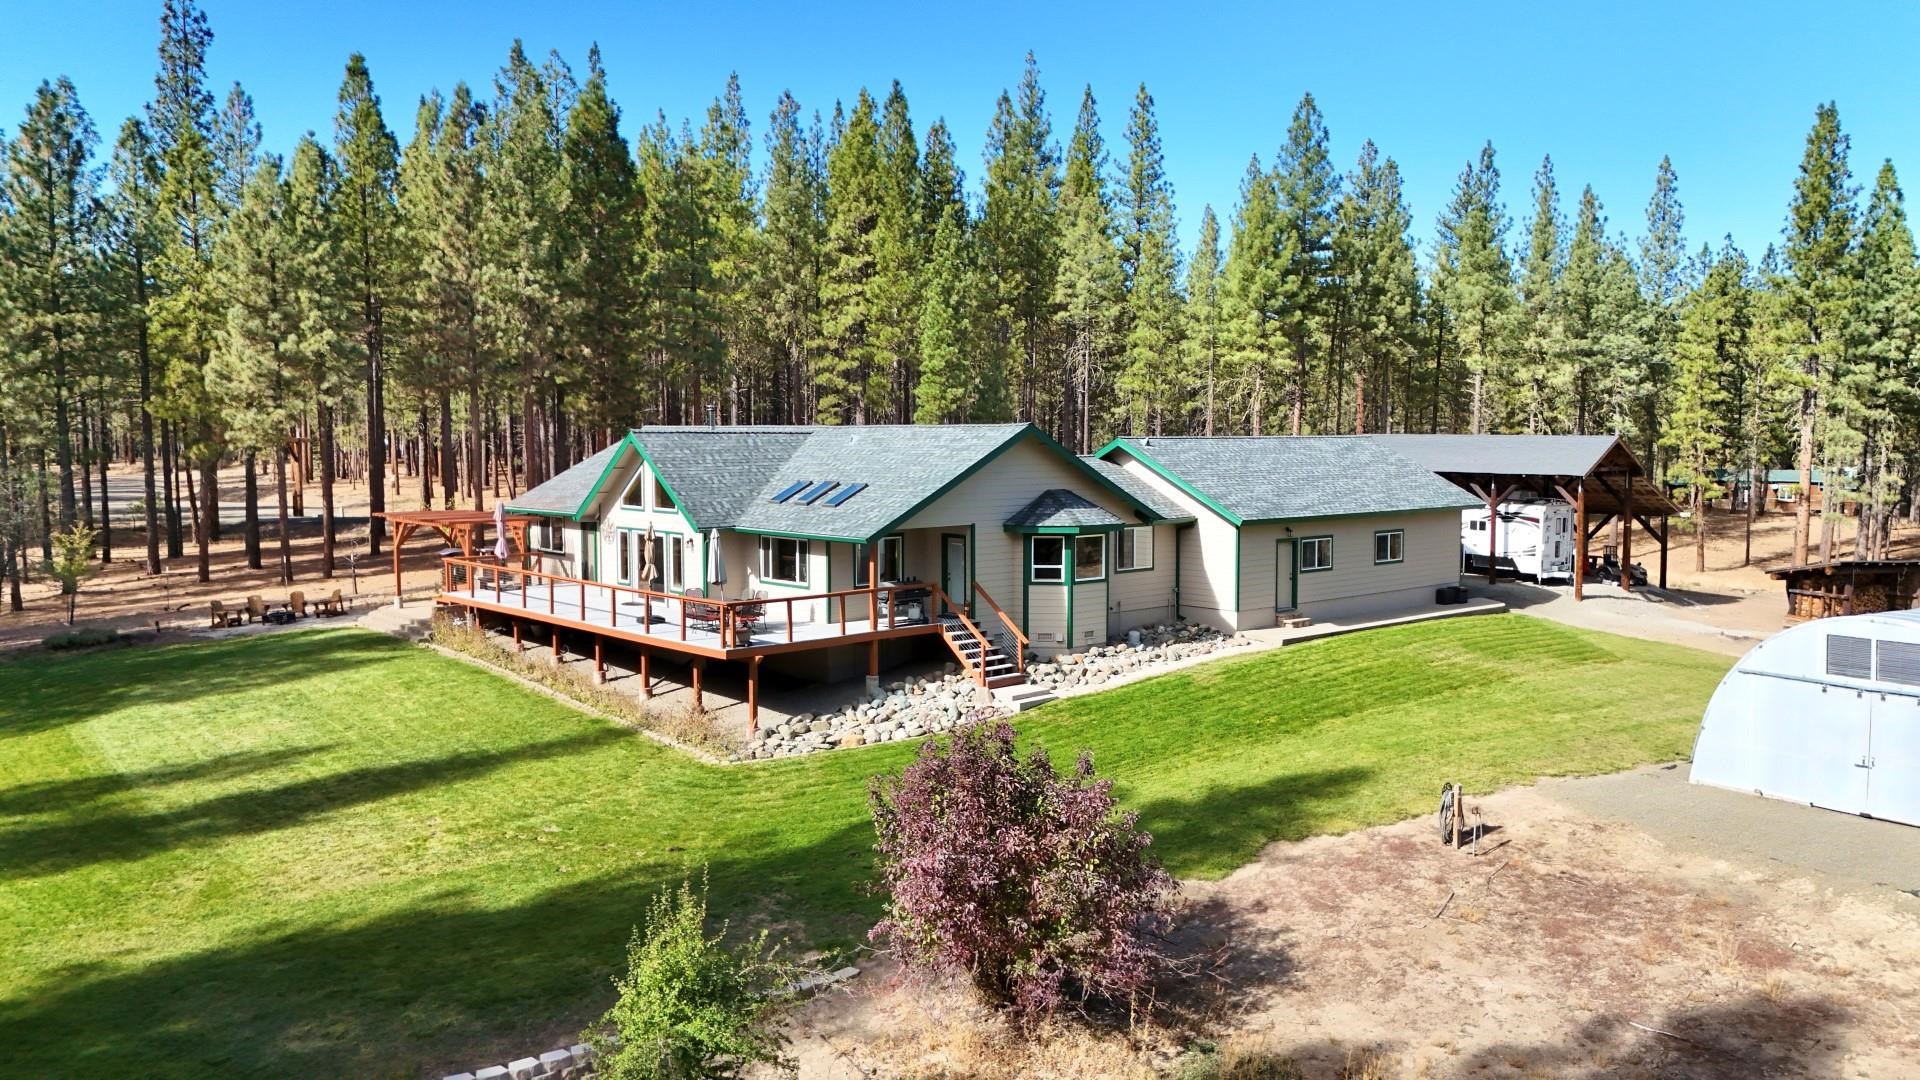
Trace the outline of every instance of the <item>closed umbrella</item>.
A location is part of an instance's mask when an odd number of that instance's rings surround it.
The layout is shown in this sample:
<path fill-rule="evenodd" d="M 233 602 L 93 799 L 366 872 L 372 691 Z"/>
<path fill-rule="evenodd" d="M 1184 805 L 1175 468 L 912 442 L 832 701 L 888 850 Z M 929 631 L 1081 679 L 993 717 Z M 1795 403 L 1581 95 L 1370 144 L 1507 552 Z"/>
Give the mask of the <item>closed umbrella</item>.
<path fill-rule="evenodd" d="M 640 579 L 645 587 L 651 588 L 660 575 L 659 570 L 653 563 L 656 539 L 654 524 L 648 523 L 644 536 L 640 568 Z"/>
<path fill-rule="evenodd" d="M 494 548 L 495 557 L 503 563 L 508 559 L 510 552 L 508 544 L 506 517 L 504 509 L 504 504 L 496 503 L 494 515 L 494 526 L 496 537 Z"/>
<path fill-rule="evenodd" d="M 717 588 L 725 585 L 727 581 L 727 571 L 717 530 L 711 530 L 708 538 L 707 553 L 707 577 L 709 586 Z"/>

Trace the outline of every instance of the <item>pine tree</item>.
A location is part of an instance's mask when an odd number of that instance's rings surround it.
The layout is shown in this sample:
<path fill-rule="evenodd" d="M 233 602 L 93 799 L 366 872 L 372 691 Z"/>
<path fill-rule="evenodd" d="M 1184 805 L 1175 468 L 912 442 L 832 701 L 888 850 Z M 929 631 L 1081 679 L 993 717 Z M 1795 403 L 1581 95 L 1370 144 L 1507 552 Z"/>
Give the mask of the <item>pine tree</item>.
<path fill-rule="evenodd" d="M 1633 380 L 1636 387 L 1631 406 L 1632 425 L 1639 428 L 1648 467 L 1658 474 L 1662 471 L 1658 456 L 1662 402 L 1671 382 L 1681 300 L 1687 289 L 1684 271 L 1686 251 L 1683 235 L 1684 216 L 1677 192 L 1678 180 L 1669 157 L 1663 157 L 1657 170 L 1655 187 L 1647 209 L 1647 232 L 1640 244 L 1640 268 L 1645 324 L 1642 363 Z"/>
<path fill-rule="evenodd" d="M 140 119 L 128 118 L 121 128 L 109 167 L 109 194 L 104 207 L 106 261 L 104 295 L 110 333 L 130 357 L 137 379 L 137 401 L 140 432 L 138 445 L 143 474 L 147 574 L 160 574 L 160 500 L 156 474 L 153 401 L 154 375 L 150 331 L 153 264 L 162 239 L 157 230 L 156 199 L 161 176 L 150 137 Z M 169 539 L 176 545 L 179 537 L 178 521 L 170 521 Z M 179 548 L 171 547 L 169 557 L 179 557 Z"/>
<path fill-rule="evenodd" d="M 1920 435 L 1920 271 L 1916 271 L 1914 243 L 1896 171 L 1890 161 L 1882 162 L 1862 216 L 1857 256 L 1857 293 L 1851 309 L 1851 356 L 1841 389 L 1863 434 L 1854 489 L 1861 507 L 1855 557 L 1888 558 L 1894 512 L 1912 480 L 1912 468 Z"/>
<path fill-rule="evenodd" d="M 1329 353 L 1337 372 L 1351 362 L 1354 376 L 1354 430 L 1393 430 L 1404 424 L 1406 378 L 1397 388 L 1393 374 L 1412 362 L 1414 329 L 1419 306 L 1417 269 L 1409 234 L 1411 219 L 1405 203 L 1398 166 L 1391 158 L 1381 159 L 1372 141 L 1366 141 L 1348 178 L 1336 218 L 1333 257 L 1334 294 L 1328 321 Z M 1335 405 L 1336 430 L 1341 410 Z"/>
<path fill-rule="evenodd" d="M 913 389 L 916 373 L 918 314 L 916 282 L 928 246 L 922 216 L 920 151 L 910 119 L 907 100 L 899 82 L 895 81 L 882 107 L 879 135 L 880 204 L 874 239 L 873 340 L 882 367 L 871 374 L 867 394 L 876 418 L 905 423 L 914 409 Z"/>
<path fill-rule="evenodd" d="M 1185 343 L 1190 381 L 1199 392 L 1198 399 L 1191 399 L 1190 411 L 1199 411 L 1198 433 L 1209 436 L 1214 434 L 1218 403 L 1219 381 L 1226 344 L 1225 333 L 1219 223 L 1210 204 L 1203 208 L 1193 256 L 1188 265 L 1185 321 L 1187 332 Z"/>
<path fill-rule="evenodd" d="M 1784 258 L 1791 273 L 1786 300 L 1797 367 L 1800 490 L 1810 492 L 1816 449 L 1816 425 L 1821 421 L 1825 385 L 1846 358 L 1846 329 L 1853 292 L 1850 263 L 1854 236 L 1854 194 L 1848 162 L 1849 138 L 1841 132 L 1837 109 L 1830 103 L 1819 106 L 1808 138 L 1788 215 Z M 1808 497 L 1797 500 L 1793 555 L 1795 564 L 1807 563 L 1811 523 Z"/>
<path fill-rule="evenodd" d="M 772 114 L 767 134 L 768 168 L 761 209 L 763 221 L 761 268 L 757 278 L 764 339 L 771 354 L 779 418 L 790 423 L 812 418 L 810 378 L 815 342 L 820 339 L 819 312 L 821 260 L 825 242 L 824 209 L 825 182 L 818 148 L 801 125 L 801 107 L 789 92 L 782 94 Z"/>
<path fill-rule="evenodd" d="M 588 76 L 567 119 L 561 156 L 562 190 L 560 221 L 565 272 L 560 280 L 560 334 L 569 359 L 561 366 L 577 373 L 585 390 L 579 402 L 585 417 L 603 431 L 632 426 L 644 412 L 643 373 L 633 361 L 639 352 L 636 314 L 641 308 L 638 230 L 639 196 L 629 145 L 619 131 L 620 110 L 606 95 L 606 77 L 597 47 L 589 55 Z"/>
<path fill-rule="evenodd" d="M 1698 286 L 1683 299 L 1675 355 L 1673 390 L 1662 433 L 1662 446 L 1671 455 L 1666 481 L 1684 487 L 1695 533 L 1695 571 L 1705 571 L 1708 527 L 1707 503 L 1724 492 L 1716 470 L 1732 440 L 1738 437 L 1738 415 L 1729 409 L 1729 385 L 1748 362 L 1752 321 L 1747 261 L 1729 239 L 1718 257 L 1703 249 L 1698 262 L 1707 267 Z"/>
<path fill-rule="evenodd" d="M 822 297 L 823 348 L 814 372 L 817 421 L 824 423 L 869 423 L 875 419 L 872 396 L 874 373 L 884 370 L 884 358 L 874 338 L 878 233 L 884 196 L 877 120 L 872 97 L 863 89 L 827 155 L 826 244 Z"/>
<path fill-rule="evenodd" d="M 750 285 L 758 239 L 754 210 L 754 183 L 750 168 L 751 135 L 737 74 L 731 73 L 721 96 L 711 103 L 688 166 L 695 173 L 696 201 L 701 226 L 696 233 L 706 248 L 702 258 L 711 271 L 710 293 L 702 306 L 713 314 L 713 333 L 699 335 L 688 361 L 699 377 L 688 385 L 694 396 L 688 407 L 695 420 L 703 417 L 707 385 L 717 393 L 724 384 L 736 421 L 744 389 L 736 373 L 729 377 L 728 369 L 748 350 L 753 328 Z"/>
<path fill-rule="evenodd" d="M 951 136 L 945 122 L 938 120 L 928 128 L 921 179 L 922 228 L 928 237 L 928 254 L 918 283 L 919 315 L 917 326 L 919 368 L 915 391 L 915 423 L 953 423 L 967 419 L 979 392 L 980 370 L 982 322 L 977 298 L 982 290 L 976 272 L 962 175 L 956 164 Z"/>
<path fill-rule="evenodd" d="M 370 518 L 368 555 L 378 557 L 384 533 L 386 449 L 387 314 L 401 288 L 399 218 L 397 199 L 398 145 L 386 126 L 364 57 L 357 52 L 349 57 L 339 92 L 334 128 L 335 156 L 340 170 L 337 212 L 343 282 L 349 291 L 343 299 L 352 309 L 360 351 L 365 358 L 364 381 L 367 452 L 367 478 Z"/>
<path fill-rule="evenodd" d="M 1245 402 L 1244 421 L 1230 426 L 1237 432 L 1264 434 L 1269 391 L 1284 354 L 1286 342 L 1282 326 L 1288 301 L 1281 252 L 1284 223 L 1274 174 L 1261 167 L 1258 157 L 1251 159 L 1244 176 L 1230 240 L 1222 287 L 1222 313 L 1232 399 Z"/>
<path fill-rule="evenodd" d="M 1469 429 L 1476 434 L 1485 432 L 1496 415 L 1491 393 L 1502 386 L 1511 352 L 1512 320 L 1516 306 L 1511 267 L 1503 244 L 1507 224 L 1499 200 L 1499 175 L 1491 142 L 1485 144 L 1476 163 L 1469 163 L 1461 175 L 1450 203 L 1441 218 L 1433 277 L 1436 299 L 1446 308 L 1449 327 L 1469 377 Z"/>
<path fill-rule="evenodd" d="M 1124 431 L 1145 434 L 1161 434 L 1181 409 L 1180 361 L 1185 329 L 1172 189 L 1166 176 L 1153 99 L 1143 83 L 1137 92 L 1127 131 L 1129 149 L 1121 243 L 1126 283 L 1126 349 L 1118 383 L 1125 415 Z"/>
<path fill-rule="evenodd" d="M 1054 303 L 1058 310 L 1065 355 L 1064 385 L 1060 389 L 1060 429 L 1067 444 L 1079 453 L 1093 449 L 1093 402 L 1104 397 L 1114 357 L 1119 348 L 1125 289 L 1121 252 L 1115 244 L 1111 206 L 1105 180 L 1107 157 L 1099 131 L 1096 102 L 1089 86 L 1085 91 L 1067 151 L 1058 207 L 1060 265 L 1054 277 Z"/>
<path fill-rule="evenodd" d="M 325 149 L 309 133 L 298 142 L 289 167 L 283 210 L 286 291 L 293 309 L 294 331 L 284 346 L 287 364 L 302 379 L 305 404 L 313 409 L 319 441 L 317 452 L 322 508 L 321 576 L 330 578 L 334 574 L 337 539 L 336 505 L 337 413 L 355 375 L 365 369 L 360 337 L 355 333 L 357 312 L 351 303 L 345 261 L 339 251 L 348 242 L 342 233 L 340 170 Z"/>
<path fill-rule="evenodd" d="M 1040 419 L 1043 380 L 1055 382 L 1041 368 L 1050 346 L 1056 311 L 1054 280 L 1059 265 L 1060 227 L 1058 220 L 1059 166 L 1035 59 L 1029 52 L 1017 94 L 1001 93 L 988 134 L 983 209 L 977 233 L 982 275 L 990 290 L 987 300 L 994 326 L 991 355 L 975 411 L 982 420 L 1014 415 L 1027 420 Z M 1017 414 L 1002 391 L 1011 384 L 1018 392 Z"/>
<path fill-rule="evenodd" d="M 262 127 L 256 119 L 253 100 L 237 81 L 230 88 L 221 111 L 214 119 L 210 148 L 214 164 L 216 198 L 222 215 L 230 214 L 238 209 L 257 165 L 263 139 Z"/>
<path fill-rule="evenodd" d="M 90 159 L 98 137 L 70 81 L 41 82 L 16 135 L 6 148 L 4 215 L 0 215 L 0 313 L 11 308 L 9 352 L 22 370 L 13 376 L 39 406 L 48 410 L 58 476 L 57 530 L 70 529 L 79 518 L 72 408 L 80 393 L 85 364 L 96 343 L 100 267 L 97 255 L 97 170 Z"/>
<path fill-rule="evenodd" d="M 1316 103 L 1309 92 L 1296 107 L 1273 171 L 1280 216 L 1278 266 L 1280 332 L 1290 345 L 1293 363 L 1287 391 L 1291 434 L 1302 434 L 1306 425 L 1310 345 L 1319 320 L 1325 317 L 1325 282 L 1330 272 L 1334 207 L 1339 194 L 1339 178 L 1331 164 L 1327 149 L 1328 133 Z"/>
<path fill-rule="evenodd" d="M 1552 429 L 1558 425 L 1552 409 L 1567 381 L 1559 374 L 1559 355 L 1563 346 L 1558 307 L 1560 278 L 1563 260 L 1558 192 L 1550 157 L 1546 157 L 1535 175 L 1535 210 L 1528 231 L 1528 245 L 1520 268 L 1519 283 L 1520 342 L 1515 374 L 1522 400 L 1526 429 L 1529 433 Z"/>
<path fill-rule="evenodd" d="M 414 239 L 420 262 L 415 316 L 426 329 L 420 346 L 437 361 L 442 397 L 445 497 L 451 502 L 454 477 L 463 477 L 474 509 L 484 509 L 481 432 L 484 397 L 494 375 L 490 339 L 481 321 L 481 297 L 486 251 L 480 242 L 485 200 L 481 128 L 484 111 L 465 84 L 457 84 L 434 129 L 430 183 L 409 192 Z M 455 465 L 451 438 L 451 392 L 464 389 L 468 407 L 467 442 L 463 465 Z"/>

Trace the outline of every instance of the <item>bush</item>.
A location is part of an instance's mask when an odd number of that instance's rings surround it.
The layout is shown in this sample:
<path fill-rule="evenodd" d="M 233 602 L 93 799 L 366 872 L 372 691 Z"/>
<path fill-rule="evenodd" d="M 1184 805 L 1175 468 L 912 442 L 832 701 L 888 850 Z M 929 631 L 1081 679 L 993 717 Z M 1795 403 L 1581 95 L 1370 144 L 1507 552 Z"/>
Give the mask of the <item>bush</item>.
<path fill-rule="evenodd" d="M 775 1007 L 766 994 L 772 985 L 786 980 L 786 969 L 775 963 L 764 932 L 737 949 L 722 945 L 726 924 L 712 937 L 706 935 L 706 887 L 695 890 L 688 881 L 655 897 L 629 943 L 627 972 L 614 980 L 619 1000 L 585 1037 L 594 1049 L 600 1076 L 615 1080 L 656 1080 L 734 1076 L 750 1064 L 788 1066 L 778 1053 L 782 1039 L 775 1025 Z"/>
<path fill-rule="evenodd" d="M 1148 853 L 1151 837 L 1136 828 L 1136 814 L 1117 812 L 1109 781 L 1094 778 L 1091 756 L 1081 754 L 1071 775 L 1059 777 L 1043 749 L 1019 759 L 1013 729 L 1005 720 L 962 727 L 948 740 L 927 743 L 901 776 L 877 778 L 870 792 L 883 884 L 889 895 L 884 918 L 870 935 L 889 944 L 907 967 L 966 977 L 990 1005 L 1010 1008 L 1027 1021 L 1051 1014 L 1076 991 L 1083 996 L 1119 997 L 1145 989 L 1166 961 L 1155 939 L 1168 922 L 1178 886 Z"/>
<path fill-rule="evenodd" d="M 121 640 L 121 635 L 115 630 L 96 627 L 79 627 L 56 632 L 43 639 L 43 645 L 50 650 L 64 650 L 96 647 L 116 643 Z"/>

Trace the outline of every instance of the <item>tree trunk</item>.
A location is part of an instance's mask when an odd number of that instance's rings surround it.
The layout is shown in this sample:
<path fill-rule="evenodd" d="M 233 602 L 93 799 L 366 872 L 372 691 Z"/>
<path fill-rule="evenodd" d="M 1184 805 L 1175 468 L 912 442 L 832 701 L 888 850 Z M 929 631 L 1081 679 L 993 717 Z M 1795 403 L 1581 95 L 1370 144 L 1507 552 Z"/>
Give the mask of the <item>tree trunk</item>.
<path fill-rule="evenodd" d="M 136 312 L 135 339 L 139 386 L 140 436 L 145 504 L 146 551 L 147 573 L 158 575 L 161 571 L 155 463 L 154 425 L 151 410 L 152 370 L 145 302 L 146 284 L 143 252 L 135 250 L 133 269 Z"/>
<path fill-rule="evenodd" d="M 378 298 L 369 297 L 366 301 L 367 333 L 366 337 L 367 355 L 367 478 L 369 505 L 368 556 L 378 558 L 385 533 L 385 521 L 382 515 L 385 511 L 386 427 L 384 413 L 384 343 L 382 307 Z"/>
<path fill-rule="evenodd" d="M 80 520 L 91 529 L 99 527 L 94 512 L 92 477 L 92 464 L 95 450 L 91 414 L 86 396 L 84 392 L 78 395 L 78 424 L 79 444 L 77 458 L 80 493 Z"/>
<path fill-rule="evenodd" d="M 1802 389 L 1799 411 L 1799 434 L 1798 461 L 1800 497 L 1796 502 L 1793 541 L 1793 564 L 1801 565 L 1807 564 L 1811 529 L 1810 510 L 1812 486 L 1812 466 L 1814 450 L 1814 423 L 1817 410 L 1817 390 L 1810 385 Z"/>
<path fill-rule="evenodd" d="M 112 524 L 108 482 L 111 451 L 110 409 L 103 393 L 97 409 L 99 421 L 99 470 L 101 563 L 112 563 Z"/>
<path fill-rule="evenodd" d="M 1706 569 L 1707 535 L 1708 531 L 1705 510 L 1704 490 L 1697 481 L 1693 489 L 1692 506 L 1696 534 L 1695 553 L 1695 573 L 1704 573 Z"/>
<path fill-rule="evenodd" d="M 477 368 L 469 367 L 472 372 L 468 387 L 468 484 L 472 500 L 472 508 L 477 511 L 485 509 L 485 479 L 483 474 L 485 446 L 484 437 L 484 409 Z"/>
<path fill-rule="evenodd" d="M 336 526 L 334 509 L 335 459 L 333 410 L 330 404 L 320 404 L 317 411 L 320 443 L 319 458 L 322 529 L 321 562 L 321 577 L 329 579 L 335 575 Z"/>
<path fill-rule="evenodd" d="M 219 536 L 218 457 L 210 453 L 200 462 L 200 514 L 201 524 L 196 537 L 197 577 L 203 583 L 211 581 L 211 543 Z M 201 435 L 203 446 L 212 446 L 211 434 L 203 421 Z"/>
<path fill-rule="evenodd" d="M 261 534 L 258 500 L 258 483 L 257 454 L 250 449 L 244 456 L 244 527 L 243 532 L 247 567 L 251 569 L 262 569 Z"/>
<path fill-rule="evenodd" d="M 74 460 L 67 388 L 66 367 L 62 341 L 57 332 L 54 339 L 54 419 L 56 443 L 56 459 L 59 476 L 59 512 L 57 520 L 59 528 L 64 529 L 73 524 L 77 517 L 76 485 L 73 466 Z"/>
<path fill-rule="evenodd" d="M 160 463 L 164 484 L 164 507 L 166 523 L 167 558 L 178 559 L 183 556 L 184 545 L 176 471 L 174 462 L 176 454 L 173 423 L 163 420 L 161 427 L 162 450 Z"/>
<path fill-rule="evenodd" d="M 283 586 L 290 584 L 292 579 L 287 469 L 287 445 L 283 442 L 276 448 L 275 465 L 280 581 Z"/>

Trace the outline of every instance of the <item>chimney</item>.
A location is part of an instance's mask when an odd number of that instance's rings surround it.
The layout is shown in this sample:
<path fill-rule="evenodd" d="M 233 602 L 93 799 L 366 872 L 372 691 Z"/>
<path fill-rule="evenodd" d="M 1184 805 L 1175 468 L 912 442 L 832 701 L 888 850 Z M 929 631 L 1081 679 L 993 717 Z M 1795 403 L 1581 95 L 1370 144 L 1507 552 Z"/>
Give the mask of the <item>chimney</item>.
<path fill-rule="evenodd" d="M 710 403 L 705 406 L 706 418 L 707 426 L 711 429 L 717 427 L 717 423 L 718 409 L 717 404 Z"/>

